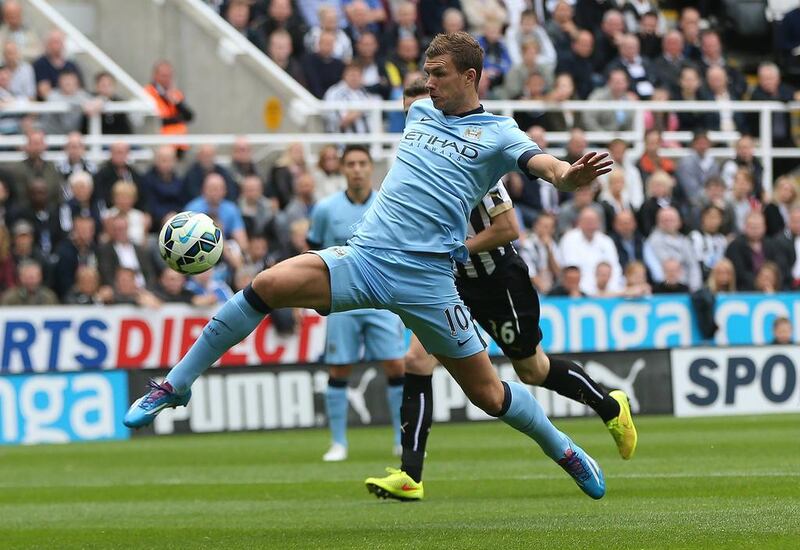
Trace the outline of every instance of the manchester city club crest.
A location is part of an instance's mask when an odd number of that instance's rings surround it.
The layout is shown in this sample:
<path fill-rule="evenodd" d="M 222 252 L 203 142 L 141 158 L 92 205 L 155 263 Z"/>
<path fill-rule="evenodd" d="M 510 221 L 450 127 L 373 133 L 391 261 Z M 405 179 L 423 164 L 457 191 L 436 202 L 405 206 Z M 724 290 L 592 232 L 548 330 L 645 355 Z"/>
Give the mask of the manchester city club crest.
<path fill-rule="evenodd" d="M 343 247 L 338 247 L 338 246 L 333 249 L 334 254 L 338 257 L 343 257 L 347 254 L 347 250 Z"/>
<path fill-rule="evenodd" d="M 464 137 L 469 139 L 476 140 L 480 140 L 482 133 L 482 129 L 479 127 L 470 126 L 465 129 L 464 133 Z"/>

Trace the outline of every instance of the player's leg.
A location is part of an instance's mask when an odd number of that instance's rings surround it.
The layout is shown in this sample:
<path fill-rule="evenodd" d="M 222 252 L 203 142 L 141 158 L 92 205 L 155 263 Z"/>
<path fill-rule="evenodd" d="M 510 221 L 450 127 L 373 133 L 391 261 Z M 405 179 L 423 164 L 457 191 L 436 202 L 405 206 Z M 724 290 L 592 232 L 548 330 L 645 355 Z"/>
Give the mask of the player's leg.
<path fill-rule="evenodd" d="M 365 483 L 369 491 L 381 497 L 390 497 L 402 500 L 421 500 L 424 495 L 422 475 L 426 444 L 432 421 L 432 373 L 436 363 L 435 358 L 427 352 L 416 336 L 412 334 L 410 345 L 404 359 L 405 369 L 405 382 L 403 390 L 400 418 L 402 429 L 402 456 L 400 469 L 386 468 L 388 475 L 384 477 L 371 477 L 366 479 Z"/>
<path fill-rule="evenodd" d="M 393 429 L 393 453 L 399 457 L 401 453 L 401 411 L 404 382 L 404 356 L 406 351 L 405 338 L 405 328 L 399 317 L 390 311 L 382 310 L 366 310 L 361 314 L 363 321 L 363 331 L 366 357 L 371 360 L 380 362 L 386 376 L 387 383 L 386 390 L 386 397 Z"/>
<path fill-rule="evenodd" d="M 223 305 L 206 325 L 202 333 L 186 354 L 168 374 L 165 382 L 159 385 L 152 381 L 149 391 L 132 405 L 124 417 L 125 426 L 138 428 L 150 424 L 163 408 L 187 405 L 190 397 L 190 388 L 195 379 L 221 357 L 226 351 L 249 335 L 267 314 L 274 309 L 285 307 L 306 307 L 325 312 L 330 310 L 332 305 L 332 293 L 330 269 L 320 255 L 305 254 L 284 261 L 258 274 L 253 282 Z M 350 280 L 355 276 L 356 270 L 342 260 L 337 293 L 344 296 Z M 333 254 L 327 254 L 332 264 L 336 261 Z M 349 255 L 345 253 L 340 259 L 349 259 Z"/>

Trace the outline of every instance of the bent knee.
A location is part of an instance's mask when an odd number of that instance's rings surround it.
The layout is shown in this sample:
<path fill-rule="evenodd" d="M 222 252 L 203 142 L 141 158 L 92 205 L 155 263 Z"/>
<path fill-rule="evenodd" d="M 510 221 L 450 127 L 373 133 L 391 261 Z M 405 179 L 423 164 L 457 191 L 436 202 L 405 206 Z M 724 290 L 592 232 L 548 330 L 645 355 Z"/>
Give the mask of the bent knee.
<path fill-rule="evenodd" d="M 435 360 L 427 354 L 422 354 L 410 352 L 405 357 L 405 372 L 407 373 L 424 376 L 431 375 L 435 364 Z"/>
<path fill-rule="evenodd" d="M 505 392 L 501 383 L 497 387 L 493 386 L 490 388 L 484 388 L 476 392 L 469 396 L 471 402 L 476 406 L 482 410 L 488 415 L 497 417 L 502 410 L 505 399 Z"/>
<path fill-rule="evenodd" d="M 541 385 L 546 379 L 549 372 L 549 360 L 546 355 L 537 353 L 536 355 L 520 360 L 512 360 L 513 366 L 521 382 L 530 385 Z"/>

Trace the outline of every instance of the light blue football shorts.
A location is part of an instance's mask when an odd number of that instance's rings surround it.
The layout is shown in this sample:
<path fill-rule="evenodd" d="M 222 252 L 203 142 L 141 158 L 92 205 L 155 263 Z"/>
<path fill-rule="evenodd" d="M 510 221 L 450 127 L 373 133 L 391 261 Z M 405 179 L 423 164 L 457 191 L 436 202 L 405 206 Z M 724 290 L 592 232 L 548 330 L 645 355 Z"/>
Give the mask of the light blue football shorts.
<path fill-rule="evenodd" d="M 469 311 L 460 298 L 455 285 L 451 261 L 448 254 L 418 253 L 347 245 L 331 247 L 314 253 L 321 257 L 329 269 L 332 295 L 331 313 L 368 308 L 385 309 L 396 313 L 407 327 L 414 332 L 429 353 L 452 358 L 468 357 L 485 349 L 485 345 L 474 325 Z"/>
<path fill-rule="evenodd" d="M 325 363 L 333 365 L 347 365 L 362 361 L 383 361 L 403 358 L 406 352 L 405 329 L 400 318 L 390 311 L 374 309 L 362 309 L 331 314 L 327 319 L 327 333 L 325 353 Z"/>

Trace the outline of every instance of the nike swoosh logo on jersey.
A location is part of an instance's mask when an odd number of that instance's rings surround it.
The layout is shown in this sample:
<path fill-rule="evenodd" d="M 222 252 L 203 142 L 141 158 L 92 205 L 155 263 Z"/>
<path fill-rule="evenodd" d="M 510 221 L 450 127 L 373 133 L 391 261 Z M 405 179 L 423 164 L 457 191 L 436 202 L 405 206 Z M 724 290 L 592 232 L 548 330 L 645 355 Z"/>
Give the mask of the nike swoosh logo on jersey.
<path fill-rule="evenodd" d="M 471 340 L 474 335 L 471 336 L 462 342 L 463 341 L 458 341 L 457 343 L 459 347 L 463 346 L 464 345 Z"/>
<path fill-rule="evenodd" d="M 184 244 L 188 241 L 199 222 L 195 222 L 191 229 L 184 235 L 183 236 L 179 236 L 179 241 L 183 244 Z"/>
<path fill-rule="evenodd" d="M 432 118 L 427 116 L 424 116 L 420 118 L 420 121 L 430 121 L 434 120 Z"/>

